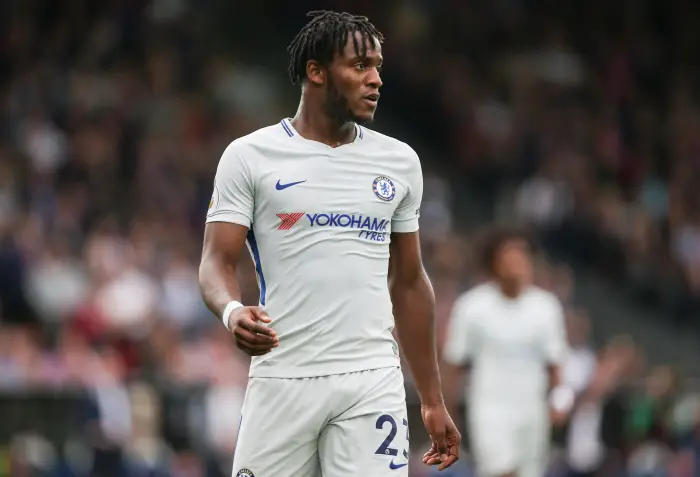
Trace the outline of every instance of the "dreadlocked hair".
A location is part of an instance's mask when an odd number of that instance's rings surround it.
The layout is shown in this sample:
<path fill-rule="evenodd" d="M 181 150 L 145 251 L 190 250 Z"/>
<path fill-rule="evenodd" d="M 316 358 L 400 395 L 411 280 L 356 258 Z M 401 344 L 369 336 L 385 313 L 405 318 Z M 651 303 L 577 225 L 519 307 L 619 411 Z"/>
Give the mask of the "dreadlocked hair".
<path fill-rule="evenodd" d="M 306 65 L 309 60 L 315 60 L 324 66 L 330 64 L 335 53 L 343 52 L 348 39 L 348 35 L 352 35 L 355 51 L 358 56 L 366 56 L 368 44 L 373 46 L 372 39 L 376 38 L 381 44 L 385 38 L 366 17 L 353 15 L 345 12 L 339 12 L 320 10 L 307 13 L 312 18 L 301 30 L 292 41 L 287 49 L 290 55 L 288 74 L 293 85 L 299 84 L 306 78 Z M 356 35 L 359 31 L 363 42 L 358 42 Z"/>
<path fill-rule="evenodd" d="M 493 272 L 495 263 L 498 255 L 505 245 L 514 241 L 521 241 L 525 242 L 532 253 L 536 252 L 538 248 L 538 244 L 535 239 L 527 230 L 515 225 L 495 225 L 483 231 L 479 239 L 480 247 L 481 264 L 486 271 Z"/>

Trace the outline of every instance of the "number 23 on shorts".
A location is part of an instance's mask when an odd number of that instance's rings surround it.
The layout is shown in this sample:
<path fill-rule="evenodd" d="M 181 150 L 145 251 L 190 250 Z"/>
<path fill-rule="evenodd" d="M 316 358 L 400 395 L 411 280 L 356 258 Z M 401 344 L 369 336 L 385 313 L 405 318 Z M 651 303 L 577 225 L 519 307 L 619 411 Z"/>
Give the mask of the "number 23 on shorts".
<path fill-rule="evenodd" d="M 381 445 L 376 450 L 374 454 L 392 456 L 392 460 L 389 464 L 390 470 L 398 469 L 408 465 L 408 449 L 404 448 L 402 452 L 403 458 L 398 462 L 394 457 L 398 457 L 398 450 L 391 446 L 398 432 L 398 427 L 396 421 L 391 415 L 383 414 L 376 420 L 376 430 L 383 431 L 388 427 L 389 431 Z M 407 446 L 409 439 L 409 432 L 407 419 L 403 417 L 402 423 L 406 430 L 405 435 Z"/>

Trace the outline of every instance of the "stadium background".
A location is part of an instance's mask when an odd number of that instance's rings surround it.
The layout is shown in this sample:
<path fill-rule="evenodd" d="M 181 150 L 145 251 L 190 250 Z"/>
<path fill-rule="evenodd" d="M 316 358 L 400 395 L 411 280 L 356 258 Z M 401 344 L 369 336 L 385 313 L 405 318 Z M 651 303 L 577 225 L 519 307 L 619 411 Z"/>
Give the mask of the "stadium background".
<path fill-rule="evenodd" d="M 424 258 L 437 294 L 437 321 L 440 340 L 455 296 L 480 279 L 473 242 L 482 226 L 499 221 L 527 223 L 544 247 L 537 268 L 537 282 L 557 293 L 567 307 L 573 355 L 566 369 L 569 382 L 584 390 L 591 380 L 607 376 L 610 384 L 597 413 L 575 419 L 610 450 L 598 475 L 641 477 L 698 476 L 700 401 L 696 381 L 700 359 L 700 115 L 698 104 L 700 6 L 693 1 L 581 0 L 247 1 L 204 0 L 3 0 L 0 13 L 0 476 L 229 476 L 248 361 L 235 350 L 223 326 L 205 310 L 198 295 L 197 270 L 205 214 L 218 157 L 231 139 L 295 113 L 299 92 L 286 78 L 286 46 L 312 8 L 336 8 L 367 15 L 386 36 L 382 99 L 375 128 L 410 143 L 421 155 L 426 178 L 421 222 Z M 563 475 L 568 450 L 577 449 L 581 436 L 569 429 L 556 435 L 551 475 Z M 423 453 L 426 440 L 415 411 L 416 399 L 407 375 L 414 453 Z M 257 291 L 250 263 L 243 269 L 246 303 L 256 303 Z M 426 475 L 429 471 L 416 462 L 411 475 Z M 450 475 L 472 475 L 461 466 Z"/>

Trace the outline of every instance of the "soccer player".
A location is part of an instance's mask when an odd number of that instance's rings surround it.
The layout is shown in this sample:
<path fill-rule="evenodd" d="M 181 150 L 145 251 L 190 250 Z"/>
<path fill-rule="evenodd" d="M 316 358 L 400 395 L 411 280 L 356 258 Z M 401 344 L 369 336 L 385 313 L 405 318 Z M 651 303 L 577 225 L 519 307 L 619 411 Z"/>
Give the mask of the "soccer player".
<path fill-rule="evenodd" d="M 301 86 L 301 100 L 296 115 L 233 141 L 221 156 L 207 219 L 199 280 L 205 302 L 233 333 L 238 347 L 253 357 L 233 466 L 236 477 L 379 476 L 408 476 L 408 434 L 404 384 L 397 345 L 391 333 L 395 325 L 421 401 L 422 418 L 433 443 L 425 461 L 443 470 L 457 460 L 461 437 L 446 410 L 442 395 L 433 328 L 434 295 L 421 261 L 417 223 L 423 188 L 421 168 L 417 155 L 407 144 L 365 128 L 373 118 L 379 97 L 383 37 L 365 17 L 326 11 L 309 13 L 312 18 L 289 45 L 291 82 Z M 245 242 L 253 258 L 260 288 L 259 306 L 242 306 L 236 275 L 240 251 Z"/>
<path fill-rule="evenodd" d="M 446 365 L 444 379 L 446 383 L 457 383 L 464 368 L 470 367 L 467 401 L 467 426 L 471 451 L 479 477 L 542 477 L 546 469 L 552 420 L 560 424 L 573 404 L 573 392 L 561 384 L 561 365 L 567 349 L 562 305 L 555 295 L 531 284 L 533 272 L 532 249 L 528 237 L 517 230 L 495 228 L 488 236 L 482 256 L 493 280 L 477 286 L 460 296 L 455 302 L 443 352 Z M 445 392 L 449 410 L 454 409 L 455 393 Z"/>

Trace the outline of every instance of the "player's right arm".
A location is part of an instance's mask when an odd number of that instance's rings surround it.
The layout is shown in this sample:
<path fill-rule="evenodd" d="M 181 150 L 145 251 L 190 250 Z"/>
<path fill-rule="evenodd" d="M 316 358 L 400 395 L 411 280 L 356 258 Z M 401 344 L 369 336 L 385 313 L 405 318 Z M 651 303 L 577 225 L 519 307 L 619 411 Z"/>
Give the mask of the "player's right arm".
<path fill-rule="evenodd" d="M 262 323 L 269 323 L 270 319 L 262 308 L 238 306 L 224 318 L 224 312 L 230 303 L 240 302 L 241 297 L 237 274 L 239 259 L 252 223 L 254 207 L 254 187 L 251 171 L 234 142 L 223 153 L 217 170 L 212 198 L 207 215 L 202 256 L 199 271 L 199 281 L 201 294 L 206 305 L 219 319 L 223 319 L 227 327 L 235 337 L 237 346 L 249 355 L 253 356 L 265 354 L 278 345 L 278 340 L 274 331 Z"/>
<path fill-rule="evenodd" d="M 552 294 L 548 295 L 550 312 L 546 314 L 547 326 L 543 335 L 545 360 L 549 377 L 551 416 L 552 422 L 556 425 L 561 425 L 567 420 L 575 401 L 575 391 L 565 384 L 563 380 L 563 372 L 562 368 L 568 347 L 565 329 L 565 312 L 558 298 Z"/>
<path fill-rule="evenodd" d="M 245 243 L 248 229 L 242 225 L 222 222 L 207 223 L 205 230 L 203 251 L 199 271 L 199 283 L 202 296 L 208 308 L 221 320 L 227 305 L 232 302 L 240 302 L 240 290 L 236 272 L 241 250 Z M 226 319 L 226 326 L 234 335 L 238 348 L 252 356 L 264 355 L 279 344 L 275 331 L 262 323 L 270 323 L 270 319 L 265 311 L 258 306 L 246 307 L 235 308 Z"/>
<path fill-rule="evenodd" d="M 449 321 L 443 352 L 443 369 L 444 397 L 446 406 L 451 415 L 458 416 L 460 394 L 464 388 L 462 384 L 470 367 L 475 346 L 475 337 L 473 331 L 473 299 L 469 293 L 460 297 L 453 306 Z"/>

